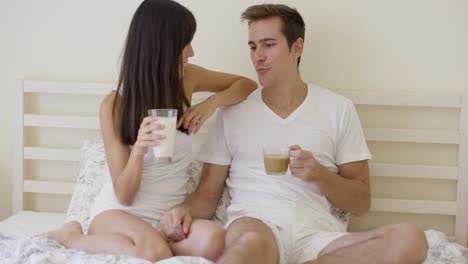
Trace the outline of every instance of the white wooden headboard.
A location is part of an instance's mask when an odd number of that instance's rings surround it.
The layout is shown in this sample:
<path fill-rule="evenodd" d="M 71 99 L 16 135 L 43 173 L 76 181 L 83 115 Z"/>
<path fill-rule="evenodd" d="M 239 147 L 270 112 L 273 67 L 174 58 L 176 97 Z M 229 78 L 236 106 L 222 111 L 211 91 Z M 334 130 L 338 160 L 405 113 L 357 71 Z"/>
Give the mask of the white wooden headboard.
<path fill-rule="evenodd" d="M 373 193 L 371 211 L 377 213 L 403 214 L 403 221 L 406 214 L 423 215 L 428 218 L 440 216 L 454 217 L 453 234 L 447 234 L 462 245 L 467 246 L 468 238 L 468 97 L 459 95 L 441 95 L 372 93 L 356 92 L 339 92 L 354 102 L 358 109 L 368 107 L 366 115 L 360 113 L 361 121 L 367 115 L 379 120 L 379 113 L 374 107 L 413 109 L 450 110 L 456 114 L 457 127 L 450 130 L 426 128 L 420 129 L 409 128 L 369 127 L 363 122 L 366 138 L 371 147 L 373 142 L 383 142 L 389 146 L 394 143 L 403 144 L 446 145 L 457 148 L 457 158 L 451 165 L 424 164 L 416 164 L 409 162 L 386 162 L 379 159 L 370 162 L 370 173 L 373 179 L 393 179 L 398 181 L 407 179 L 425 181 L 434 180 L 447 181 L 453 183 L 454 200 L 428 199 L 410 199 L 398 197 L 385 197 Z M 15 116 L 14 161 L 13 208 L 14 212 L 29 209 L 25 200 L 25 193 L 38 193 L 68 195 L 72 194 L 74 187 L 74 181 L 46 181 L 39 179 L 29 179 L 25 169 L 25 163 L 29 161 L 62 161 L 75 162 L 79 161 L 79 150 L 75 148 L 41 147 L 25 144 L 25 129 L 32 127 L 40 127 L 66 129 L 84 129 L 99 130 L 99 121 L 97 116 L 48 115 L 25 112 L 25 96 L 31 94 L 85 95 L 104 96 L 116 86 L 112 84 L 30 81 L 19 80 L 17 84 L 17 94 Z M 376 225 L 374 220 L 353 218 L 349 227 L 356 230 Z M 194 153 L 198 148 L 206 133 L 207 129 L 203 129 L 194 141 Z M 207 96 L 207 93 L 194 94 L 193 103 L 197 103 Z M 432 228 L 427 224 L 420 224 L 426 228 Z M 69 172 L 78 175 L 76 169 Z M 82 101 L 87 99 L 79 97 Z"/>

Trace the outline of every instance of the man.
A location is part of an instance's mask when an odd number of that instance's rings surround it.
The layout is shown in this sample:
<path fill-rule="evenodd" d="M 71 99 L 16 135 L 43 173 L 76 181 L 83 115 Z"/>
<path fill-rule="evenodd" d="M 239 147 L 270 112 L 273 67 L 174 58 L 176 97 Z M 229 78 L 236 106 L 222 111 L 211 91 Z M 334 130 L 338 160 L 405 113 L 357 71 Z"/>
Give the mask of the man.
<path fill-rule="evenodd" d="M 238 105 L 220 110 L 199 157 L 204 163 L 201 182 L 197 189 L 183 204 L 167 213 L 162 221 L 162 229 L 172 239 L 179 240 L 185 237 L 192 218 L 211 218 L 226 182 L 232 199 L 228 212 L 225 250 L 218 263 L 420 263 L 426 258 L 427 243 L 423 232 L 417 227 L 407 224 L 391 225 L 360 233 L 346 233 L 347 219 L 339 208 L 357 215 L 364 215 L 370 208 L 370 186 L 367 160 L 371 157 L 367 147 L 356 111 L 351 101 L 328 90 L 306 83 L 301 79 L 298 68 L 304 45 L 305 26 L 302 18 L 296 10 L 283 5 L 267 5 L 250 6 L 242 15 L 242 19 L 248 21 L 251 58 L 263 88 L 253 92 L 246 100 Z M 283 176 L 272 176 L 265 173 L 262 146 L 289 146 L 290 170 Z"/>

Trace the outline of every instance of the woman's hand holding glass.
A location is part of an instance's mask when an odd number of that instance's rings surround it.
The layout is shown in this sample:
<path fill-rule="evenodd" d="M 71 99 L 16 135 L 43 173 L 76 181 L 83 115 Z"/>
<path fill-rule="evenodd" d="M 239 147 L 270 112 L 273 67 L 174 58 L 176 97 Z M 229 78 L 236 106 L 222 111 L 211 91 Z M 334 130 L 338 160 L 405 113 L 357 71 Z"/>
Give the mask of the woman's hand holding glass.
<path fill-rule="evenodd" d="M 139 155 L 144 155 L 148 152 L 148 147 L 158 146 L 162 143 L 159 142 L 167 137 L 165 135 L 157 134 L 153 134 L 152 131 L 157 130 L 162 130 L 166 127 L 164 125 L 156 123 L 158 119 L 156 117 L 148 116 L 143 119 L 143 120 L 140 126 L 137 139 L 133 147 L 132 154 Z"/>

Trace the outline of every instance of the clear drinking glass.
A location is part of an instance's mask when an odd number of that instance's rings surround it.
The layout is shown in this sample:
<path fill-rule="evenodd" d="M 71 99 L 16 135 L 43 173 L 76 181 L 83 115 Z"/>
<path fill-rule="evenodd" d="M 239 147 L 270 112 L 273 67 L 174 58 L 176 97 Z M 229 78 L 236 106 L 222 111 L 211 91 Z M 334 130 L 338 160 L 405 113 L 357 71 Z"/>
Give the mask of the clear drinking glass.
<path fill-rule="evenodd" d="M 147 111 L 149 116 L 157 117 L 158 120 L 154 123 L 163 125 L 166 127 L 162 130 L 153 130 L 152 133 L 155 134 L 165 135 L 166 138 L 160 141 L 160 146 L 153 146 L 154 163 L 171 163 L 173 158 L 173 154 L 175 139 L 176 128 L 177 116 L 177 109 L 151 109 Z"/>

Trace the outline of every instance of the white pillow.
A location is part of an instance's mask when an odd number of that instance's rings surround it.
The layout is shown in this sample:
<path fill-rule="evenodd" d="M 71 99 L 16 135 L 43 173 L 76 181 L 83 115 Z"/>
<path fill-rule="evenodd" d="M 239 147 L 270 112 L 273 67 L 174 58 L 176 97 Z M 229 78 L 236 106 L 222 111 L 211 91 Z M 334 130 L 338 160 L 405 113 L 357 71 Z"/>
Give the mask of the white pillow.
<path fill-rule="evenodd" d="M 66 222 L 73 220 L 80 222 L 83 228 L 83 232 L 87 232 L 89 225 L 90 209 L 93 205 L 95 196 L 99 193 L 102 187 L 105 177 L 110 177 L 105 154 L 103 140 L 83 140 L 80 145 L 80 167 L 79 174 L 67 213 Z M 196 188 L 199 182 L 202 168 L 202 163 L 194 160 L 189 168 L 189 178 L 186 187 L 188 194 L 192 193 Z M 227 220 L 226 209 L 230 202 L 230 200 L 226 187 L 220 200 L 215 214 L 213 220 L 222 224 Z"/>

